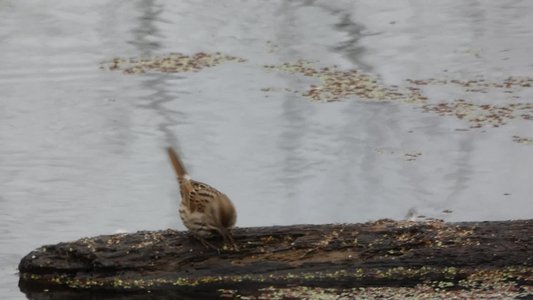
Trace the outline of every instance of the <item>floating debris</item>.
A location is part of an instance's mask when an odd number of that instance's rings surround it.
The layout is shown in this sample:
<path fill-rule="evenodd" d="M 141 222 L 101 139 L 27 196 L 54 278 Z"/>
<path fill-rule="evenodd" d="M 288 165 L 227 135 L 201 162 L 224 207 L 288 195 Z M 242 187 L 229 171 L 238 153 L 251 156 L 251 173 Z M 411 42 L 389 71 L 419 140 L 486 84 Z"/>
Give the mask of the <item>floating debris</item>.
<path fill-rule="evenodd" d="M 497 105 L 472 103 L 464 99 L 458 99 L 451 102 L 444 102 L 437 104 L 428 104 L 428 97 L 424 95 L 422 87 L 430 85 L 443 85 L 450 84 L 457 85 L 465 89 L 465 92 L 475 92 L 488 93 L 489 89 L 503 89 L 505 93 L 513 93 L 525 88 L 533 87 L 533 78 L 525 77 L 511 76 L 500 81 L 489 81 L 482 78 L 468 80 L 446 79 L 406 79 L 407 85 L 403 87 L 393 85 L 387 86 L 380 83 L 376 77 L 358 70 L 342 70 L 337 66 L 318 68 L 313 67 L 312 61 L 299 60 L 294 63 L 285 63 L 281 65 L 265 65 L 264 69 L 286 72 L 292 74 L 299 74 L 317 79 L 319 83 L 310 85 L 308 89 L 301 94 L 315 101 L 329 102 L 340 101 L 355 96 L 362 100 L 375 101 L 394 101 L 418 105 L 422 105 L 422 109 L 426 112 L 435 112 L 443 116 L 452 116 L 469 121 L 471 129 L 486 126 L 498 127 L 504 125 L 511 119 L 520 118 L 524 120 L 533 120 L 533 103 L 513 103 Z M 468 129 L 458 129 L 464 132 Z M 520 98 L 518 95 L 512 98 Z"/>
<path fill-rule="evenodd" d="M 533 103 L 512 103 L 496 105 L 488 104 L 476 104 L 464 99 L 457 99 L 451 102 L 444 102 L 437 104 L 427 104 L 422 107 L 425 112 L 432 111 L 444 116 L 454 116 L 458 118 L 467 120 L 470 124 L 470 128 L 479 128 L 485 126 L 499 127 L 506 124 L 511 119 L 520 118 L 524 120 L 529 120 L 533 119 Z M 482 78 L 467 80 L 461 80 L 453 79 L 449 80 L 429 79 L 425 80 L 417 79 L 419 80 L 408 79 L 406 80 L 409 84 L 417 86 L 454 84 L 464 88 L 465 92 L 476 93 L 488 93 L 490 89 L 503 89 L 505 93 L 512 94 L 525 88 L 529 88 L 533 86 L 533 78 L 525 77 L 512 76 L 500 81 L 488 81 Z M 514 100 L 521 97 L 513 96 Z"/>
<path fill-rule="evenodd" d="M 520 117 L 525 120 L 530 120 L 533 115 L 533 103 L 512 103 L 503 105 L 477 104 L 467 102 L 463 99 L 458 99 L 451 103 L 428 104 L 422 107 L 425 112 L 435 112 L 443 116 L 454 116 L 460 119 L 465 119 L 470 122 L 470 128 L 479 128 L 483 126 L 490 125 L 494 127 L 498 127 L 506 124 L 508 120 Z"/>
<path fill-rule="evenodd" d="M 409 221 L 415 221 L 418 214 L 418 210 L 417 212 L 416 208 L 413 207 L 409 209 L 404 218 L 404 220 Z"/>
<path fill-rule="evenodd" d="M 533 86 L 533 78 L 527 77 L 512 76 L 500 81 L 488 81 L 482 78 L 476 79 L 462 80 L 452 79 L 448 80 L 442 79 L 436 79 L 432 78 L 428 79 L 419 79 L 415 80 L 411 79 L 406 79 L 407 82 L 414 85 L 427 85 L 431 84 L 436 85 L 441 84 L 439 85 L 451 84 L 458 85 L 464 88 L 466 92 L 476 92 L 487 93 L 490 88 L 501 89 L 507 89 L 511 93 L 520 89 L 521 88 L 528 88 Z"/>
<path fill-rule="evenodd" d="M 319 80 L 319 85 L 310 85 L 309 89 L 303 92 L 302 96 L 308 97 L 315 101 L 333 102 L 342 100 L 352 96 L 356 96 L 363 100 L 381 101 L 404 100 L 411 102 L 424 102 L 428 99 L 423 96 L 418 88 L 414 88 L 410 91 L 405 92 L 401 92 L 397 86 L 386 86 L 379 83 L 377 78 L 371 75 L 355 69 L 349 70 L 340 70 L 338 66 L 319 68 L 312 67 L 310 62 L 302 60 L 292 63 L 285 63 L 281 65 L 267 65 L 263 67 L 268 70 L 274 70 L 286 72 L 292 74 L 301 74 L 308 77 L 312 77 Z"/>
<path fill-rule="evenodd" d="M 379 154 L 388 154 L 390 155 L 395 154 L 395 150 L 391 148 L 387 148 L 383 147 L 384 148 L 376 148 L 375 151 Z"/>
<path fill-rule="evenodd" d="M 533 78 L 525 77 L 511 76 L 499 81 L 490 81 L 480 77 L 466 80 L 450 79 L 405 79 L 405 86 L 387 85 L 380 82 L 377 76 L 356 69 L 344 70 L 335 65 L 321 68 L 315 67 L 311 61 L 299 60 L 293 63 L 286 63 L 279 65 L 264 65 L 265 69 L 269 70 L 301 75 L 315 79 L 317 83 L 311 84 L 302 91 L 285 88 L 265 87 L 261 89 L 269 97 L 269 93 L 283 90 L 288 93 L 299 94 L 314 101 L 331 102 L 340 101 L 353 97 L 366 101 L 373 101 L 377 102 L 392 101 L 421 106 L 424 112 L 435 112 L 442 116 L 452 116 L 469 122 L 471 128 L 478 128 L 486 126 L 497 127 L 503 126 L 512 119 L 533 120 L 533 103 L 483 104 L 477 104 L 465 99 L 457 99 L 450 102 L 445 101 L 437 104 L 428 103 L 429 99 L 424 94 L 424 88 L 430 85 L 454 85 L 462 87 L 467 93 L 487 93 L 492 89 L 503 90 L 504 93 L 514 93 L 524 89 L 533 87 Z M 106 70 L 121 71 L 126 74 L 140 74 L 148 72 L 175 73 L 186 72 L 197 72 L 208 67 L 212 67 L 227 61 L 246 62 L 245 59 L 222 54 L 220 52 L 210 53 L 200 52 L 192 55 L 178 53 L 148 58 L 115 58 L 108 62 L 102 63 L 101 68 Z M 266 44 L 272 52 L 279 51 L 279 46 L 268 40 Z M 526 144 L 532 143 L 530 139 L 514 139 L 515 142 Z M 407 160 L 414 160 L 418 156 L 406 155 Z M 506 98 L 520 98 L 518 95 Z M 468 129 L 456 129 L 461 132 Z"/>
<path fill-rule="evenodd" d="M 405 153 L 404 155 L 404 159 L 407 161 L 411 161 L 415 160 L 420 156 L 423 154 L 421 152 L 417 152 L 415 153 Z"/>
<path fill-rule="evenodd" d="M 267 43 L 266 44 L 268 53 L 275 53 L 279 52 L 279 45 L 269 40 L 265 42 Z"/>
<path fill-rule="evenodd" d="M 384 147 L 382 148 L 377 148 L 375 149 L 376 153 L 383 155 L 389 155 L 393 156 L 397 158 L 400 158 L 407 161 L 411 161 L 415 160 L 423 154 L 419 151 L 415 152 L 409 152 L 401 153 L 405 151 L 406 150 L 404 150 L 388 147 Z"/>
<path fill-rule="evenodd" d="M 208 67 L 212 67 L 227 61 L 245 62 L 247 60 L 240 58 L 222 54 L 218 52 L 212 54 L 203 52 L 200 52 L 190 56 L 183 54 L 177 53 L 164 56 L 157 56 L 149 58 L 131 58 L 127 59 L 119 58 L 115 58 L 109 62 L 105 62 L 101 66 L 102 69 L 110 70 L 114 71 L 115 70 L 121 71 L 126 74 L 141 74 L 151 71 L 155 71 L 165 73 L 196 72 Z"/>
<path fill-rule="evenodd" d="M 533 144 L 533 139 L 524 137 L 516 136 L 517 135 L 513 136 L 513 141 L 517 143 L 529 145 Z"/>

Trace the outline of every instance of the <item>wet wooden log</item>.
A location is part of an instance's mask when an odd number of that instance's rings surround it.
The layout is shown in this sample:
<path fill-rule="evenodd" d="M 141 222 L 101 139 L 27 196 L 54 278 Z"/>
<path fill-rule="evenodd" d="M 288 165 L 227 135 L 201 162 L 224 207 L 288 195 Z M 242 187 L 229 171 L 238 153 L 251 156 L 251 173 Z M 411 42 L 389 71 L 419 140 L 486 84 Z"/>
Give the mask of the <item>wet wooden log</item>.
<path fill-rule="evenodd" d="M 239 250 L 223 249 L 219 251 L 207 249 L 187 233 L 172 230 L 158 231 L 145 231 L 128 234 L 106 235 L 40 247 L 23 258 L 19 265 L 21 289 L 32 299 L 50 299 L 50 295 L 72 296 L 72 291 L 111 292 L 129 293 L 127 299 L 134 299 L 135 295 L 169 295 L 183 298 L 187 295 L 210 298 L 232 290 L 243 294 L 256 295 L 260 289 L 272 286 L 279 288 L 300 286 L 337 288 L 341 289 L 367 287 L 413 287 L 425 285 L 438 290 L 470 289 L 498 283 L 510 283 L 512 288 L 527 294 L 533 286 L 533 220 L 490 222 L 444 223 L 439 221 L 419 222 L 381 220 L 362 224 L 304 225 L 249 228 L 239 228 L 234 231 Z M 219 246 L 222 242 L 214 237 L 211 242 Z"/>

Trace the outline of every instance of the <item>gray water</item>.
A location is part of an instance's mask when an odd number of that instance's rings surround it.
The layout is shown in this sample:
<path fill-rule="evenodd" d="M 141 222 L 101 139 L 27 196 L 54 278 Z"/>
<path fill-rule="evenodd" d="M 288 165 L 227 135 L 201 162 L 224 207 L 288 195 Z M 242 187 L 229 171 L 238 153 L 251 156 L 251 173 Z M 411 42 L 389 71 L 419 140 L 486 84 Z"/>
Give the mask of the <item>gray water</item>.
<path fill-rule="evenodd" d="M 337 65 L 343 69 L 357 69 L 377 77 L 383 85 L 405 85 L 405 79 L 444 78 L 501 80 L 510 76 L 533 76 L 533 3 L 529 1 L 382 1 L 66 1 L 0 1 L 0 294 L 4 300 L 25 298 L 17 286 L 17 264 L 24 255 L 40 245 L 121 231 L 185 229 L 177 217 L 178 187 L 163 148 L 173 144 L 180 152 L 193 178 L 211 184 L 229 195 L 238 209 L 238 227 L 306 223 L 362 222 L 379 218 L 402 219 L 411 207 L 420 215 L 449 221 L 494 220 L 532 218 L 533 208 L 532 195 L 533 144 L 513 142 L 513 136 L 533 138 L 533 121 L 517 118 L 500 127 L 469 128 L 468 122 L 454 117 L 422 112 L 419 106 L 395 101 L 364 101 L 352 96 L 337 102 L 316 102 L 297 93 L 285 92 L 285 88 L 305 90 L 314 79 L 281 72 L 267 72 L 262 65 L 307 60 L 319 66 Z M 100 64 L 116 57 L 148 57 L 178 52 L 186 54 L 218 52 L 246 59 L 246 63 L 228 62 L 193 73 L 150 73 L 130 75 L 100 69 Z M 533 101 L 533 88 L 522 88 L 511 100 L 510 95 L 492 90 L 474 100 L 497 104 Z M 430 104 L 467 97 L 456 86 L 433 86 L 424 91 Z M 407 153 L 422 153 L 410 161 Z"/>

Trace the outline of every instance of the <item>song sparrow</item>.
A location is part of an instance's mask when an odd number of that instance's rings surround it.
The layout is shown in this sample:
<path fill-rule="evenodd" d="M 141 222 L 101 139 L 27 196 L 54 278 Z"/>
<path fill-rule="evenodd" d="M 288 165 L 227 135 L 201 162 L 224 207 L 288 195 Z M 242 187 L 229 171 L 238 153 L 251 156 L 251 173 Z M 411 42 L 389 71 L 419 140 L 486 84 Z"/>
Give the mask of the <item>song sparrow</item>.
<path fill-rule="evenodd" d="M 187 228 L 204 246 L 213 248 L 218 250 L 219 249 L 204 239 L 216 233 L 220 234 L 223 238 L 225 243 L 229 243 L 237 251 L 237 247 L 232 236 L 230 229 L 235 225 L 237 216 L 235 207 L 227 196 L 216 189 L 204 183 L 192 180 L 188 174 L 181 160 L 176 152 L 172 147 L 168 147 L 167 150 L 178 180 L 180 188 L 181 200 L 179 211 L 180 216 L 183 223 Z"/>

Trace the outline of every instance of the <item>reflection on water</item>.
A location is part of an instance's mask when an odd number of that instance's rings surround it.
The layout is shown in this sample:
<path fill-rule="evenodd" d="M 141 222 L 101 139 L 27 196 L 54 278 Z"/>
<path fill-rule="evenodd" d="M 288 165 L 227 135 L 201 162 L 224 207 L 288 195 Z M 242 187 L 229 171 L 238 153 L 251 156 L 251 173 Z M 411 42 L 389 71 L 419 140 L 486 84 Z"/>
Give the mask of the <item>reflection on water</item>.
<path fill-rule="evenodd" d="M 528 22 L 533 5 L 526 1 L 493 1 L 478 3 L 403 1 L 376 3 L 372 1 L 307 1 L 252 3 L 146 1 L 122 2 L 100 0 L 88 3 L 23 1 L 0 3 L 0 145 L 0 267 L 0 294 L 10 298 L 24 298 L 17 289 L 16 265 L 22 256 L 39 245 L 121 230 L 161 229 L 170 228 L 184 229 L 176 216 L 178 188 L 163 150 L 169 143 L 181 150 L 192 176 L 215 186 L 230 195 L 239 210 L 238 226 L 307 223 L 360 222 L 377 218 L 402 218 L 411 207 L 421 214 L 453 221 L 522 218 L 531 218 L 530 192 L 531 146 L 512 142 L 512 135 L 531 137 L 531 122 L 512 119 L 506 126 L 462 131 L 469 125 L 460 119 L 422 112 L 414 104 L 359 101 L 354 98 L 332 103 L 316 103 L 286 89 L 301 91 L 316 83 L 313 78 L 263 70 L 262 64 L 277 64 L 305 59 L 321 67 L 337 65 L 374 74 L 387 84 L 404 84 L 407 78 L 469 79 L 482 77 L 488 80 L 531 74 L 532 32 Z M 245 63 L 230 62 L 192 73 L 125 75 L 98 69 L 100 63 L 116 57 L 145 57 L 176 52 L 191 54 L 202 51 L 223 53 L 247 59 Z M 531 101 L 532 89 L 522 88 L 513 95 L 504 93 L 469 94 L 449 86 L 426 88 L 429 99 L 434 103 L 467 97 L 493 104 Z M 408 153 L 420 153 L 410 160 Z"/>

